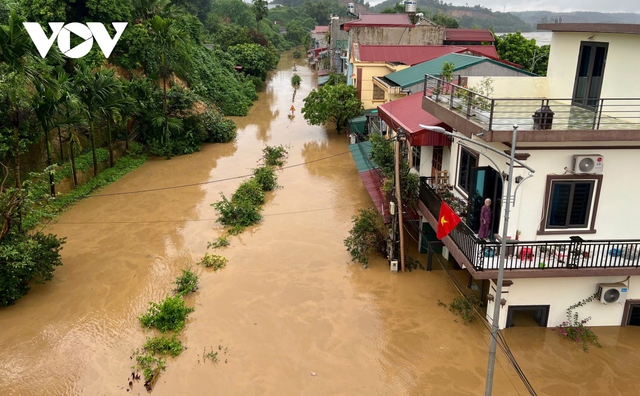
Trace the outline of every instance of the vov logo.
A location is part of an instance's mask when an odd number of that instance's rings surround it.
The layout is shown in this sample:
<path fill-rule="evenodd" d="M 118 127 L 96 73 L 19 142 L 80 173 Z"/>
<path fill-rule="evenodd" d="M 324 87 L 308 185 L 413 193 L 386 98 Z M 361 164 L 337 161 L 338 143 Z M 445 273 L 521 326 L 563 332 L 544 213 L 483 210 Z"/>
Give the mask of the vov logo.
<path fill-rule="evenodd" d="M 116 45 L 128 23 L 126 22 L 113 22 L 112 25 L 116 32 L 113 38 L 110 37 L 108 32 L 102 23 L 94 22 L 89 22 L 85 24 L 74 22 L 66 24 L 63 22 L 49 22 L 49 26 L 52 32 L 51 36 L 47 37 L 41 26 L 35 22 L 24 22 L 23 24 L 28 33 L 39 52 L 42 58 L 45 58 L 56 38 L 60 51 L 69 58 L 80 58 L 88 54 L 92 50 L 94 38 L 106 58 L 108 58 Z M 71 49 L 71 32 L 85 41 Z"/>

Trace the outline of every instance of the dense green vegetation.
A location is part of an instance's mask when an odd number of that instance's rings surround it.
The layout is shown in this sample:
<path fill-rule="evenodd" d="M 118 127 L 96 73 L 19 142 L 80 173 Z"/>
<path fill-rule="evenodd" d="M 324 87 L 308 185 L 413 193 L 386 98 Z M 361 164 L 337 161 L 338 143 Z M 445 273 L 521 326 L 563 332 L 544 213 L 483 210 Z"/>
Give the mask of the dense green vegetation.
<path fill-rule="evenodd" d="M 499 56 L 502 59 L 510 61 L 523 66 L 525 70 L 528 70 L 539 75 L 545 76 L 547 71 L 550 47 L 549 45 L 537 46 L 535 39 L 527 39 L 519 32 L 502 35 L 496 35 L 496 39 L 495 46 Z"/>
<path fill-rule="evenodd" d="M 228 233 L 232 235 L 236 235 L 242 233 L 244 229 L 259 222 L 262 218 L 260 213 L 265 200 L 265 192 L 275 189 L 276 178 L 273 167 L 283 165 L 287 154 L 285 147 L 281 146 L 266 146 L 263 150 L 263 156 L 261 160 L 264 164 L 264 166 L 254 171 L 254 176 L 242 182 L 230 200 L 221 192 L 221 200 L 211 204 L 219 214 L 218 221 L 229 228 Z"/>
<path fill-rule="evenodd" d="M 240 0 L 119 0 L 78 2 L 74 0 L 0 0 L 0 186 L 0 261 L 7 262 L 0 269 L 0 305 L 9 305 L 26 293 L 30 281 L 43 282 L 52 278 L 54 268 L 61 264 L 59 251 L 65 240 L 31 231 L 40 221 L 50 219 L 70 204 L 140 165 L 146 157 L 134 143 L 140 143 L 149 154 L 168 157 L 196 152 L 204 142 L 223 143 L 236 138 L 235 123 L 226 117 L 246 115 L 270 70 L 277 66 L 279 51 L 310 43 L 309 31 L 316 25 L 326 23 L 330 12 L 344 9 L 335 0 L 285 5 L 269 11 L 265 0 L 246 4 Z M 84 58 L 76 59 L 64 57 L 54 42 L 44 60 L 23 27 L 23 21 L 39 22 L 49 36 L 48 21 L 102 22 L 113 37 L 111 22 L 128 22 L 127 26 L 110 56 L 107 60 L 97 44 Z M 265 191 L 275 188 L 275 174 L 265 169 L 256 175 Z M 61 196 L 55 186 L 68 176 L 78 188 Z M 80 170 L 99 176 L 79 187 L 77 175 Z M 123 146 L 132 154 L 116 161 Z M 98 175 L 99 165 L 108 160 L 108 169 Z M 80 44 L 79 38 L 72 36 L 72 46 Z"/>
<path fill-rule="evenodd" d="M 338 134 L 346 126 L 348 119 L 364 114 L 364 109 L 362 103 L 358 97 L 356 87 L 347 85 L 342 83 L 332 84 L 328 82 L 323 86 L 316 90 L 312 90 L 304 100 L 304 105 L 301 111 L 305 119 L 310 125 L 324 125 L 325 123 L 332 122 L 336 124 Z"/>
<path fill-rule="evenodd" d="M 450 27 L 491 29 L 496 32 L 535 31 L 535 25 L 525 22 L 513 13 L 494 11 L 480 5 L 468 6 L 456 6 L 441 0 L 417 0 L 417 12 L 422 12 L 426 18 L 444 26 Z M 372 12 L 404 12 L 403 6 L 397 7 L 395 0 L 387 0 L 371 8 Z"/>
<path fill-rule="evenodd" d="M 367 266 L 370 254 L 376 251 L 383 251 L 386 245 L 386 241 L 384 222 L 379 212 L 374 208 L 369 208 L 365 209 L 360 209 L 358 214 L 352 217 L 353 227 L 349 232 L 350 236 L 344 240 L 345 247 L 351 256 L 352 260 Z"/>

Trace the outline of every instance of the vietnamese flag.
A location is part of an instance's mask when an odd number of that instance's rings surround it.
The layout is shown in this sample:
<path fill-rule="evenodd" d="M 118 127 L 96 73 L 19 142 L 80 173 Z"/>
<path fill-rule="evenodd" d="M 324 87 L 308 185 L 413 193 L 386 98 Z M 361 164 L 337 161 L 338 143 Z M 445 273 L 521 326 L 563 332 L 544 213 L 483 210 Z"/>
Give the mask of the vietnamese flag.
<path fill-rule="evenodd" d="M 437 231 L 437 238 L 441 239 L 448 235 L 460 222 L 461 220 L 451 208 L 442 200 L 438 222 Z"/>

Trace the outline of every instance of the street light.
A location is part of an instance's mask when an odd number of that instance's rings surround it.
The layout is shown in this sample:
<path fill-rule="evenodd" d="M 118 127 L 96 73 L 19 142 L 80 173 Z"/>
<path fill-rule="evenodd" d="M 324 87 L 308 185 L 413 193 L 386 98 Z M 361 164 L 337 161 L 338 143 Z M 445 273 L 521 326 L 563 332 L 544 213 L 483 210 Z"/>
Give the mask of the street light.
<path fill-rule="evenodd" d="M 511 149 L 509 157 L 504 153 L 484 143 L 467 138 L 462 136 L 458 136 L 439 127 L 435 126 L 428 126 L 420 124 L 420 127 L 426 130 L 439 133 L 473 143 L 510 159 L 507 183 L 506 201 L 501 241 L 501 247 L 499 257 L 498 277 L 496 287 L 496 294 L 494 302 L 494 311 L 492 319 L 491 338 L 489 354 L 485 392 L 485 396 L 490 396 L 492 391 L 497 342 L 497 336 L 499 325 L 501 294 L 504 275 L 504 269 L 506 250 L 506 244 L 510 211 L 511 193 L 514 163 L 517 163 L 527 169 L 532 173 L 536 172 L 515 158 L 515 151 L 517 140 L 517 133 L 518 125 L 514 124 L 513 129 Z"/>

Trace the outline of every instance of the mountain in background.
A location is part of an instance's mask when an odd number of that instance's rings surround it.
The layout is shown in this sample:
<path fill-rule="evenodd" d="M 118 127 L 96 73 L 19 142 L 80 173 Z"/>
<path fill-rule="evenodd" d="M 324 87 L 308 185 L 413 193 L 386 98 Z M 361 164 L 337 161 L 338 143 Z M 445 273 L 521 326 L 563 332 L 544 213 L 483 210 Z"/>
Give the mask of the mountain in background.
<path fill-rule="evenodd" d="M 510 12 L 514 15 L 517 16 L 525 22 L 532 24 L 543 23 L 550 23 L 554 22 L 556 18 L 562 18 L 562 23 L 613 23 L 636 24 L 640 24 L 640 14 L 632 13 L 612 13 L 590 12 L 562 12 L 562 13 L 547 11 L 526 11 L 522 12 Z"/>
<path fill-rule="evenodd" d="M 455 18 L 458 22 L 461 28 L 478 28 L 493 29 L 495 33 L 514 32 L 519 31 L 523 32 L 536 31 L 536 24 L 541 23 L 554 22 L 556 18 L 562 17 L 562 22 L 567 23 L 625 23 L 640 24 L 640 14 L 630 13 L 569 12 L 562 13 L 547 11 L 501 12 L 491 10 L 480 5 L 470 6 L 454 6 L 446 3 L 442 0 L 417 0 L 418 12 L 423 12 L 427 20 L 439 13 Z M 387 0 L 369 9 L 373 12 L 380 12 L 385 9 L 394 8 L 399 1 L 395 0 Z"/>

